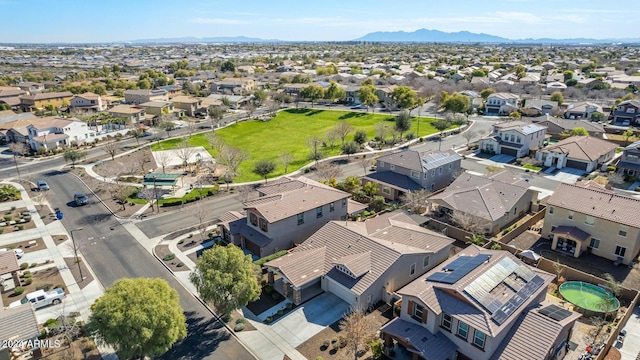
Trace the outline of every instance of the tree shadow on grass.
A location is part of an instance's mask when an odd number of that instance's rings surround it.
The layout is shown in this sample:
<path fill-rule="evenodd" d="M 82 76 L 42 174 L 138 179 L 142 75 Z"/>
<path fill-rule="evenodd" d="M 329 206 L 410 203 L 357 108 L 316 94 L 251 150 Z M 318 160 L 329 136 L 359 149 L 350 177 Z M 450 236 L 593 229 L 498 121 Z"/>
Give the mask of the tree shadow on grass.
<path fill-rule="evenodd" d="M 168 360 L 183 359 L 201 359 L 210 358 L 223 359 L 226 357 L 222 354 L 213 354 L 222 342 L 230 340 L 231 336 L 220 323 L 213 317 L 206 319 L 198 315 L 194 312 L 185 312 L 187 327 L 187 335 L 184 339 L 177 343 L 166 353 L 155 359 L 164 359 Z M 227 351 L 223 351 L 229 356 L 228 359 L 243 359 L 246 352 L 242 346 L 238 344 L 238 349 L 242 351 L 236 354 L 235 350 Z"/>
<path fill-rule="evenodd" d="M 314 110 L 309 112 L 304 116 L 313 116 L 317 114 L 319 114 L 325 111 L 323 110 Z"/>
<path fill-rule="evenodd" d="M 350 112 L 340 116 L 339 119 L 342 120 L 353 118 L 362 117 L 368 115 L 367 113 L 361 112 Z"/>
<path fill-rule="evenodd" d="M 292 114 L 304 114 L 309 112 L 312 110 L 305 108 L 299 108 L 295 109 L 288 109 L 283 111 Z"/>

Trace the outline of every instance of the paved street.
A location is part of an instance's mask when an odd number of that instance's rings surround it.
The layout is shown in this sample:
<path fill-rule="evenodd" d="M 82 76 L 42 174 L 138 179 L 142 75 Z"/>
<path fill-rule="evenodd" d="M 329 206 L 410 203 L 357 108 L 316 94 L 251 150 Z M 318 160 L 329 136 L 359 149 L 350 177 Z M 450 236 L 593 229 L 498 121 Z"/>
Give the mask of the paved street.
<path fill-rule="evenodd" d="M 89 204 L 80 208 L 72 206 L 73 193 L 77 191 L 87 191 L 75 177 L 65 172 L 51 172 L 42 177 L 49 183 L 51 190 L 49 201 L 52 207 L 59 207 L 64 213 L 63 225 L 69 230 L 83 228 L 75 233 L 76 239 L 80 244 L 81 252 L 93 269 L 99 281 L 106 287 L 118 279 L 126 277 L 159 277 L 165 279 L 180 294 L 180 302 L 185 312 L 188 324 L 188 336 L 161 358 L 166 359 L 251 359 L 255 358 L 234 337 L 216 322 L 214 317 L 204 306 L 179 284 L 177 280 L 131 236 L 95 197 L 89 195 Z"/>

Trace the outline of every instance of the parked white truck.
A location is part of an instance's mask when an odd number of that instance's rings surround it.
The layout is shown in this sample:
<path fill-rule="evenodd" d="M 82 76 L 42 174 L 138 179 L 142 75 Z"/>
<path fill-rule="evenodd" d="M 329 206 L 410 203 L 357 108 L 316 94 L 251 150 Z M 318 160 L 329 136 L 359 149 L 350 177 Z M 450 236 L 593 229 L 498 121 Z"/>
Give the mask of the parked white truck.
<path fill-rule="evenodd" d="M 57 288 L 49 291 L 39 290 L 27 294 L 20 300 L 12 302 L 8 307 L 12 308 L 22 305 L 20 304 L 32 303 L 35 309 L 37 309 L 50 305 L 60 304 L 62 300 L 65 297 L 64 290 L 60 288 Z"/>

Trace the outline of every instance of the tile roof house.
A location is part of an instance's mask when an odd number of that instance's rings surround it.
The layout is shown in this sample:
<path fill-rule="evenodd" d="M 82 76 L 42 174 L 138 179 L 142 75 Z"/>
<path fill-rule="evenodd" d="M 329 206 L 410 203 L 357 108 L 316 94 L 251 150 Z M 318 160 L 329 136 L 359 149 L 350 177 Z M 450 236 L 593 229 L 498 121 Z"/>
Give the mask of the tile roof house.
<path fill-rule="evenodd" d="M 88 141 L 92 142 L 93 140 L 89 140 L 92 133 L 86 122 L 71 118 L 70 119 L 54 117 L 39 118 L 40 121 L 34 122 L 26 127 L 29 135 L 29 145 L 35 151 L 39 151 L 40 149 L 49 150 L 61 147 L 69 146 L 73 143 L 82 144 Z"/>
<path fill-rule="evenodd" d="M 363 177 L 364 182 L 374 182 L 378 184 L 377 194 L 393 201 L 399 199 L 403 194 L 424 189 L 431 192 L 439 190 L 451 183 L 460 169 L 462 158 L 453 151 L 435 151 L 419 153 L 413 150 L 404 150 L 381 156 L 376 159 L 376 171 Z"/>
<path fill-rule="evenodd" d="M 509 155 L 518 158 L 528 156 L 531 151 L 539 149 L 543 146 L 546 134 L 546 127 L 529 122 L 523 121 L 508 121 L 494 124 L 492 133 L 479 140 L 479 146 L 480 150 L 487 153 Z"/>
<path fill-rule="evenodd" d="M 195 116 L 197 110 L 201 107 L 202 99 L 191 96 L 180 95 L 182 96 L 177 96 L 172 98 L 171 101 L 175 108 L 184 110 L 187 115 L 191 117 Z"/>
<path fill-rule="evenodd" d="M 626 100 L 617 105 L 611 114 L 613 118 L 613 123 L 623 123 L 626 119 L 630 125 L 640 125 L 640 100 Z"/>
<path fill-rule="evenodd" d="M 218 81 L 214 81 L 211 86 L 211 92 L 229 92 L 233 94 L 246 95 L 253 92 L 256 88 L 256 84 L 254 79 L 246 78 L 226 78 Z"/>
<path fill-rule="evenodd" d="M 144 121 L 146 113 L 146 110 L 140 106 L 122 104 L 113 107 L 107 111 L 112 117 L 117 118 L 127 118 L 129 123 L 134 124 Z"/>
<path fill-rule="evenodd" d="M 453 240 L 445 236 L 421 227 L 401 210 L 384 214 L 364 222 L 344 221 L 332 221 L 326 224 L 307 239 L 284 256 L 266 263 L 265 266 L 272 275 L 268 278 L 273 282 L 273 273 L 283 280 L 276 283 L 276 288 L 297 304 L 323 291 L 331 292 L 355 308 L 367 308 L 381 300 L 390 301 L 395 291 L 423 274 L 446 259 Z"/>
<path fill-rule="evenodd" d="M 627 175 L 636 177 L 640 176 L 640 141 L 637 141 L 623 148 L 622 155 L 619 162 L 616 164 L 617 171 Z"/>
<path fill-rule="evenodd" d="M 588 250 L 593 254 L 621 263 L 627 264 L 637 257 L 640 250 L 640 218 L 637 211 L 640 207 L 640 199 L 619 195 L 590 180 L 589 182 L 580 182 L 574 185 L 562 183 L 549 198 L 546 210 L 544 225 L 541 233 L 543 237 L 552 238 L 552 249 L 561 250 L 576 257 Z"/>
<path fill-rule="evenodd" d="M 560 134 L 568 134 L 575 128 L 581 127 L 588 131 L 590 137 L 602 138 L 605 132 L 602 124 L 597 123 L 587 120 L 568 120 L 547 115 L 542 117 L 526 119 L 527 120 L 531 120 L 532 122 L 546 127 L 546 133 L 553 138 L 559 139 L 561 138 Z"/>
<path fill-rule="evenodd" d="M 0 346 L 0 358 L 5 359 L 13 358 L 10 354 L 13 350 L 6 347 L 6 340 L 14 340 L 16 344 L 21 342 L 35 344 L 40 332 L 36 316 L 35 311 L 31 304 L 23 304 L 13 308 L 4 309 L 0 307 L 0 339 L 4 340 Z M 32 352 L 33 358 L 39 358 L 42 354 L 41 349 L 33 347 Z M 18 353 L 27 351 L 21 351 L 24 349 L 18 349 Z"/>
<path fill-rule="evenodd" d="M 487 174 L 483 176 L 467 173 L 462 174 L 442 192 L 434 195 L 429 198 L 433 210 L 438 210 L 442 213 L 451 214 L 455 212 L 465 214 L 472 219 L 488 234 L 496 234 L 502 229 L 515 221 L 530 210 L 531 204 L 537 197 L 537 192 L 529 188 L 529 183 L 507 171 L 497 173 Z"/>
<path fill-rule="evenodd" d="M 240 218 L 237 213 L 225 214 L 225 219 L 222 223 L 223 231 L 223 239 L 250 251 L 259 257 L 263 257 L 274 253 L 280 250 L 286 250 L 302 242 L 321 227 L 332 220 L 346 220 L 348 213 L 347 205 L 350 194 L 301 176 L 297 178 L 284 178 L 261 186 L 257 189 L 261 196 L 254 200 L 250 200 L 244 203 L 245 214 Z"/>
<path fill-rule="evenodd" d="M 508 93 L 495 93 L 488 96 L 486 100 L 485 109 L 485 115 L 508 115 L 512 112 L 518 109 L 519 96 L 514 94 Z"/>
<path fill-rule="evenodd" d="M 100 95 L 89 92 L 84 93 L 76 95 L 71 99 L 70 104 L 70 108 L 87 112 L 100 112 L 106 110 L 107 105 Z"/>
<path fill-rule="evenodd" d="M 578 103 L 574 103 L 568 104 L 567 109 L 564 114 L 566 119 L 591 119 L 591 115 L 595 112 L 604 112 L 601 106 L 597 104 L 588 102 L 580 102 Z"/>
<path fill-rule="evenodd" d="M 484 360 L 494 359 L 509 360 L 542 360 L 563 358 L 566 350 L 564 345 L 571 335 L 574 323 L 581 315 L 545 301 L 547 288 L 555 276 L 523 263 L 509 252 L 485 249 L 472 245 L 396 292 L 402 296 L 400 316 L 383 326 L 381 331 L 386 351 L 390 350 L 398 343 L 413 354 L 413 359 L 424 360 L 465 359 Z"/>
<path fill-rule="evenodd" d="M 168 91 L 161 89 L 152 90 L 146 89 L 141 90 L 125 90 L 124 92 L 125 102 L 128 104 L 133 104 L 135 105 L 155 101 L 168 101 Z"/>
<path fill-rule="evenodd" d="M 19 97 L 20 101 L 20 107 L 23 112 L 29 112 L 45 108 L 45 106 L 52 106 L 55 108 L 59 108 L 63 106 L 68 106 L 73 96 L 73 93 L 66 91 L 68 92 L 59 92 L 39 93 L 32 95 L 23 95 Z"/>
<path fill-rule="evenodd" d="M 599 166 L 613 159 L 617 145 L 608 141 L 594 137 L 588 136 L 572 136 L 539 150 L 536 154 L 536 159 L 542 163 L 545 167 L 554 167 L 560 169 L 565 167 L 580 170 L 586 172 L 597 170 Z"/>

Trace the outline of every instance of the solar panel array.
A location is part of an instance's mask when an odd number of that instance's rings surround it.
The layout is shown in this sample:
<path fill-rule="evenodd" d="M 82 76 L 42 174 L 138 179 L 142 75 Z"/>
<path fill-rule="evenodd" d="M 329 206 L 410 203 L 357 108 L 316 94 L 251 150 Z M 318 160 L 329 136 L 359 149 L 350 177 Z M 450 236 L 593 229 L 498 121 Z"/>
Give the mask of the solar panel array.
<path fill-rule="evenodd" d="M 492 318 L 498 325 L 502 325 L 532 294 L 544 284 L 544 280 L 538 275 L 534 275 L 534 277 L 523 287 L 506 303 L 496 312 L 493 314 Z"/>
<path fill-rule="evenodd" d="M 480 254 L 473 256 L 461 256 L 457 258 L 452 262 L 446 265 L 441 272 L 437 272 L 430 275 L 426 280 L 429 281 L 438 282 L 448 284 L 454 284 L 473 270 L 486 261 L 491 257 L 491 255 L 485 254 Z"/>
<path fill-rule="evenodd" d="M 542 314 L 557 321 L 560 321 L 570 316 L 571 316 L 572 312 L 561 307 L 557 305 L 550 305 L 538 311 Z"/>
<path fill-rule="evenodd" d="M 520 265 L 510 258 L 506 257 L 494 265 L 465 288 L 464 291 L 473 298 L 492 314 L 499 310 L 503 303 L 490 293 L 495 287 L 504 282 L 516 291 L 521 288 L 515 288 L 517 282 L 507 283 L 508 277 L 518 269 Z"/>

